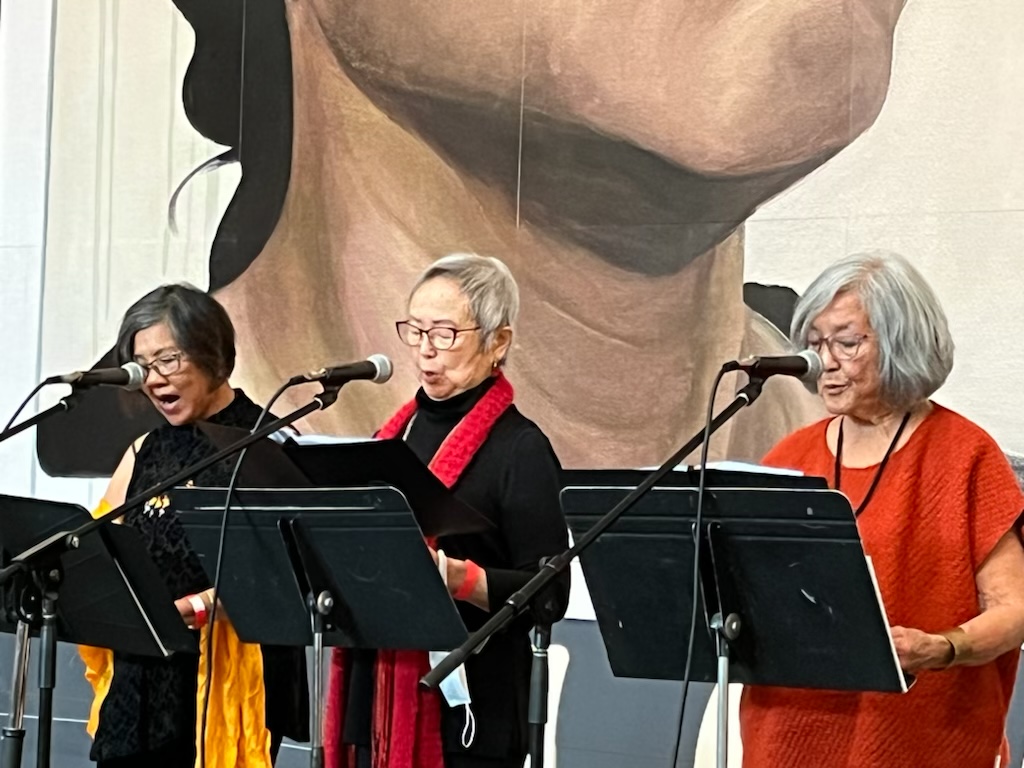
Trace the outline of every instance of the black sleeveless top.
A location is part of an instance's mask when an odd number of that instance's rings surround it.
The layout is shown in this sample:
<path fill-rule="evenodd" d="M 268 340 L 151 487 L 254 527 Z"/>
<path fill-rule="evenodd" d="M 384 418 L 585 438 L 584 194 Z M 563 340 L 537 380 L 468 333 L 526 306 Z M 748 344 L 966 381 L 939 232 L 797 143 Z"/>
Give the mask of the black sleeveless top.
<path fill-rule="evenodd" d="M 90 756 L 92 760 L 103 761 L 195 742 L 198 645 L 196 654 L 178 653 L 165 660 L 114 652 L 113 678 L 100 710 L 99 723 Z M 211 585 L 176 513 L 167 506 L 152 501 L 128 511 L 122 521 L 139 532 L 171 595 L 176 598 L 208 589 Z M 286 736 L 297 741 L 308 741 L 308 698 L 304 649 L 263 646 L 267 726 L 276 737 Z M 126 494 L 131 497 L 188 466 L 215 453 L 217 449 L 195 424 L 176 426 L 165 424 L 149 434 L 136 455 L 135 468 Z M 211 423 L 250 430 L 262 410 L 237 389 L 232 403 L 207 420 Z M 200 486 L 227 486 L 237 457 L 230 457 L 198 474 L 192 481 Z"/>

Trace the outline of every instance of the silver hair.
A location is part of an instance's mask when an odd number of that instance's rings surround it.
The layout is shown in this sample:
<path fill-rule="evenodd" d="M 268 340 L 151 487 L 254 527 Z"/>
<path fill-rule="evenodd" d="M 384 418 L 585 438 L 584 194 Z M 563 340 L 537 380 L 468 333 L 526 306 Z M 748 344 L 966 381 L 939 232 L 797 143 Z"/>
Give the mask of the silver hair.
<path fill-rule="evenodd" d="M 903 256 L 888 252 L 871 252 L 850 255 L 829 266 L 815 279 L 797 303 L 791 327 L 791 340 L 798 349 L 805 349 L 812 323 L 839 294 L 853 292 L 859 297 L 878 342 L 882 401 L 897 410 L 910 408 L 924 401 L 942 386 L 952 369 L 954 361 L 954 346 L 946 316 L 936 295 L 919 271 Z"/>
<path fill-rule="evenodd" d="M 492 343 L 498 330 L 506 326 L 514 326 L 519 313 L 519 293 L 517 283 L 507 266 L 497 258 L 467 253 L 453 253 L 439 259 L 432 264 L 418 277 L 409 294 L 409 301 L 421 286 L 436 278 L 447 278 L 453 280 L 467 299 L 474 322 L 481 327 L 480 339 L 484 348 Z"/>

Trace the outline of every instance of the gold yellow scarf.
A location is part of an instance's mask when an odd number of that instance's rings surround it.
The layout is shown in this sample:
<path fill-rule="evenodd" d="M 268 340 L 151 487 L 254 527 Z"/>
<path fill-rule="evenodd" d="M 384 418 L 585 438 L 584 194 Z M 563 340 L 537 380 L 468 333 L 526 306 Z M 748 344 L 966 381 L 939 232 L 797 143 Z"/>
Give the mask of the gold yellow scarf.
<path fill-rule="evenodd" d="M 214 627 L 206 626 L 201 631 L 199 670 L 197 682 L 196 766 L 199 762 L 203 704 L 206 686 L 206 654 L 208 631 L 214 630 L 213 682 L 207 720 L 206 749 L 206 768 L 267 768 L 271 767 L 270 750 L 270 734 L 265 725 L 265 700 L 262 653 L 258 645 L 241 642 L 226 617 L 221 612 Z M 112 652 L 106 649 L 79 645 L 79 653 L 86 666 L 86 678 L 95 692 L 86 731 L 95 737 L 101 705 L 110 687 L 114 669 Z M 98 518 L 112 508 L 104 499 L 92 514 Z"/>

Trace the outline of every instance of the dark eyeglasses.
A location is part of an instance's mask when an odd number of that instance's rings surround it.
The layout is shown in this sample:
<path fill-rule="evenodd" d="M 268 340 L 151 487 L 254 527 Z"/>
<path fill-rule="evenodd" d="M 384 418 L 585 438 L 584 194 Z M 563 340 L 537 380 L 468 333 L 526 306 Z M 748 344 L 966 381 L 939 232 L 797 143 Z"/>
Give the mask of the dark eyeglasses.
<path fill-rule="evenodd" d="M 134 359 L 136 363 L 143 369 L 147 378 L 150 371 L 154 371 L 161 376 L 167 377 L 172 375 L 180 370 L 182 360 L 184 357 L 184 352 L 176 351 L 178 352 L 166 353 L 148 363 L 139 358 Z"/>
<path fill-rule="evenodd" d="M 432 347 L 437 350 L 444 351 L 452 348 L 459 334 L 480 330 L 479 326 L 475 327 L 458 329 L 442 326 L 438 326 L 428 329 L 422 329 L 408 321 L 398 321 L 395 326 L 399 337 L 408 346 L 419 346 L 425 335 Z"/>

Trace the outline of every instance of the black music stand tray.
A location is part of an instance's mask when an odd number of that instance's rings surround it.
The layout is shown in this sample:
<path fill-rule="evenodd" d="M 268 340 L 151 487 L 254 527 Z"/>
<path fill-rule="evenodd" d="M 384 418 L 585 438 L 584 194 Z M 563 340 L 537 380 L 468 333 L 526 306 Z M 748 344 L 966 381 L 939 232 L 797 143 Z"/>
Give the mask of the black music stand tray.
<path fill-rule="evenodd" d="M 464 641 L 468 633 L 425 545 L 423 534 L 404 496 L 391 486 L 361 488 L 239 489 L 233 494 L 226 539 L 220 590 L 221 599 L 241 640 L 263 644 L 299 646 L 314 645 L 314 629 L 310 617 L 310 601 L 326 593 L 331 602 L 323 630 L 325 645 L 369 649 L 448 650 Z M 201 561 L 212 579 L 225 500 L 225 489 L 183 488 L 172 492 L 173 504 Z"/>
<path fill-rule="evenodd" d="M 0 631 L 16 634 L 15 668 L 11 694 L 11 725 L 3 729 L 0 744 L 0 763 L 6 768 L 20 766 L 24 731 L 22 727 L 30 636 L 37 629 L 40 637 L 39 686 L 38 764 L 49 765 L 57 641 L 102 647 L 130 654 L 165 657 L 174 652 L 198 652 L 195 634 L 188 630 L 137 532 L 127 526 L 109 525 L 80 537 L 76 544 L 45 565 L 42 576 L 33 570 L 11 578 L 4 586 L 0 598 Z M 81 506 L 0 494 L 0 548 L 5 566 L 9 559 L 38 542 L 88 522 L 92 516 Z M 56 599 L 56 588 L 60 588 L 60 601 Z"/>
<path fill-rule="evenodd" d="M 77 548 L 61 554 L 59 565 L 62 571 L 61 598 L 57 605 L 56 620 L 57 639 L 66 642 L 108 648 L 126 653 L 153 656 L 166 656 L 179 651 L 195 653 L 198 649 L 194 633 L 187 628 L 137 532 L 127 526 L 108 526 L 83 537 Z M 0 547 L 7 558 L 58 532 L 72 529 L 92 519 L 88 512 L 79 505 L 4 495 L 0 495 Z M 0 630 L 13 632 L 19 606 L 5 599 L 4 614 Z"/>
<path fill-rule="evenodd" d="M 690 679 L 719 684 L 719 764 L 723 764 L 727 724 L 727 683 L 859 691 L 906 692 L 909 679 L 900 668 L 874 574 L 864 552 L 849 501 L 842 493 L 828 489 L 820 478 L 708 471 L 701 531 L 695 531 L 697 490 L 687 472 L 671 473 L 579 556 L 614 675 L 622 677 L 683 680 L 691 614 L 695 545 L 701 546 L 699 620 L 694 643 Z M 647 473 L 614 470 L 566 472 L 561 500 L 572 532 L 579 537 L 645 477 Z"/>

